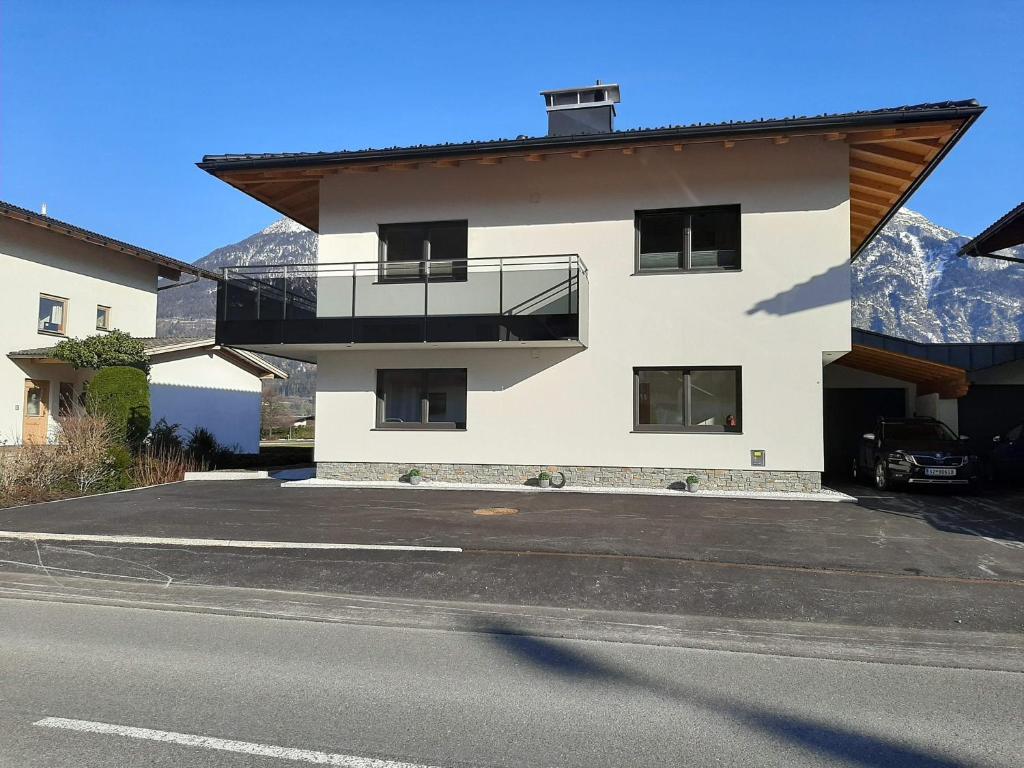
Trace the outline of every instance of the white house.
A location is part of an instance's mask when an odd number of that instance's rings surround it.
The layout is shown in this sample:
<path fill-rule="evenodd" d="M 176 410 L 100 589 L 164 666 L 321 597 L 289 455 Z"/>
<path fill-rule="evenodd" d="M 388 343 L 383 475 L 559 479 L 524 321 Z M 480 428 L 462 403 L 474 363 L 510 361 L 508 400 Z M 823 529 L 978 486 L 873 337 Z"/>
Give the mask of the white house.
<path fill-rule="evenodd" d="M 207 278 L 214 276 L 201 269 L 6 203 L 0 203 L 0 321 L 4 330 L 0 360 L 0 443 L 43 442 L 53 437 L 56 417 L 83 396 L 84 385 L 94 372 L 76 369 L 52 357 L 52 348 L 63 338 L 80 337 L 117 329 L 142 339 L 151 360 L 150 386 L 154 421 L 162 417 L 187 429 L 205 425 L 224 444 L 248 452 L 258 451 L 262 379 L 286 375 L 258 356 L 242 350 L 225 349 L 210 339 L 155 339 L 158 278 L 180 279 L 182 273 Z"/>
<path fill-rule="evenodd" d="M 817 489 L 823 465 L 823 367 L 851 350 L 849 261 L 911 194 L 984 109 L 970 101 L 801 118 L 615 131 L 616 85 L 545 92 L 549 133 L 531 138 L 362 151 L 206 156 L 200 167 L 320 233 L 316 264 L 227 270 L 219 290 L 217 342 L 317 363 L 317 475 L 342 479 L 395 478 L 412 466 L 433 478 L 522 483 L 548 466 L 564 472 L 570 484 L 666 486 L 696 473 L 707 487 Z"/>

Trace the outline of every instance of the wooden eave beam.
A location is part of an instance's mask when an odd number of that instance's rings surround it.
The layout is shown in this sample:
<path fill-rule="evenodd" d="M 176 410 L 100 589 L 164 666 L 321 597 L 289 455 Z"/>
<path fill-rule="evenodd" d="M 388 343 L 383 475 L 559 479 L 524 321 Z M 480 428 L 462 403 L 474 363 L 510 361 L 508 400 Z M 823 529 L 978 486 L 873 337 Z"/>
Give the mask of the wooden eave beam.
<path fill-rule="evenodd" d="M 852 157 L 856 157 L 883 164 L 913 170 L 926 164 L 925 159 L 918 155 L 895 149 L 880 143 L 870 143 L 862 145 L 851 145 L 850 153 Z"/>
<path fill-rule="evenodd" d="M 864 160 L 858 157 L 851 157 L 850 164 L 850 168 L 863 174 L 880 176 L 885 179 L 889 179 L 909 182 L 915 178 L 916 174 L 907 170 L 895 168 Z"/>
<path fill-rule="evenodd" d="M 848 132 L 847 141 L 851 143 L 880 142 L 890 141 L 894 139 L 937 139 L 947 137 L 955 132 L 960 126 L 960 122 L 941 122 L 924 125 Z"/>
<path fill-rule="evenodd" d="M 876 187 L 860 183 L 852 178 L 850 184 L 851 196 L 859 199 L 892 206 L 891 205 L 898 199 L 899 193 L 895 191 L 888 191 L 882 190 Z"/>
<path fill-rule="evenodd" d="M 882 181 L 871 175 L 861 173 L 851 166 L 850 179 L 851 185 L 855 184 L 862 187 L 866 187 L 881 193 L 892 194 L 898 196 L 905 191 L 907 184 L 893 179 Z"/>

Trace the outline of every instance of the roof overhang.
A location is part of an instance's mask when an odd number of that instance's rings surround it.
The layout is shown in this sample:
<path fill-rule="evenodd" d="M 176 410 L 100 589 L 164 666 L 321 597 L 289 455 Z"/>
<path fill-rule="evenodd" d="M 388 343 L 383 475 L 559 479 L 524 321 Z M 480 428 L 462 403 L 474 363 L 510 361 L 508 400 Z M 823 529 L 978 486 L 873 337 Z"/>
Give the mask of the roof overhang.
<path fill-rule="evenodd" d="M 152 344 L 146 347 L 145 353 L 153 363 L 159 362 L 158 357 L 183 352 L 195 352 L 203 354 L 219 354 L 240 367 L 263 379 L 288 379 L 288 374 L 259 355 L 246 350 L 218 345 L 213 338 L 178 341 L 169 337 L 166 344 Z M 7 357 L 14 360 L 29 360 L 36 363 L 53 364 L 61 364 L 66 362 L 54 356 L 54 347 L 10 352 Z"/>
<path fill-rule="evenodd" d="M 979 256 L 995 258 L 1013 262 L 1024 263 L 1024 259 L 996 252 L 1024 244 L 1024 202 L 1020 204 L 991 225 L 982 233 L 967 243 L 959 250 L 958 255 Z"/>
<path fill-rule="evenodd" d="M 809 136 L 849 145 L 850 245 L 853 259 L 890 219 L 985 110 L 975 100 L 817 117 L 651 129 L 571 136 L 560 136 L 388 149 L 298 154 L 206 156 L 197 166 L 314 231 L 318 231 L 320 181 L 331 175 L 457 167 L 462 164 L 498 165 L 504 162 L 538 162 L 551 155 L 568 155 L 581 160 L 596 152 L 620 152 L 630 155 L 645 147 L 671 147 L 681 152 L 690 144 L 713 144 L 729 150 L 738 142 L 787 143 L 791 138 Z"/>
<path fill-rule="evenodd" d="M 219 275 L 199 267 L 82 228 L 5 202 L 0 201 L 0 216 L 28 224 L 123 254 L 147 261 L 158 266 L 158 276 L 166 279 L 179 280 L 182 273 L 194 275 L 198 278 L 219 279 Z"/>
<path fill-rule="evenodd" d="M 835 364 L 912 383 L 916 385 L 918 395 L 937 393 L 942 398 L 960 398 L 967 394 L 969 387 L 969 378 L 966 370 L 960 368 L 868 346 L 853 344 L 851 352 L 838 359 Z"/>

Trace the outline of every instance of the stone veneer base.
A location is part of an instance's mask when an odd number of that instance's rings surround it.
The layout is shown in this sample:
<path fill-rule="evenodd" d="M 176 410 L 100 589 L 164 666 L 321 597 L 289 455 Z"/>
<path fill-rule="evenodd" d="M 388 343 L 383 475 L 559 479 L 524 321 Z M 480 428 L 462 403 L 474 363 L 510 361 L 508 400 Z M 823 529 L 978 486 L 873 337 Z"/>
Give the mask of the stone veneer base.
<path fill-rule="evenodd" d="M 812 492 L 821 491 L 820 472 L 802 471 L 580 466 L 551 467 L 536 465 L 466 464 L 437 463 L 416 465 L 425 479 L 445 482 L 520 485 L 535 479 L 541 470 L 562 472 L 566 478 L 566 486 L 660 488 L 676 488 L 684 484 L 687 476 L 694 475 L 700 478 L 700 488 L 708 490 Z M 394 481 L 403 476 L 414 465 L 371 462 L 318 462 L 316 478 L 349 481 Z"/>

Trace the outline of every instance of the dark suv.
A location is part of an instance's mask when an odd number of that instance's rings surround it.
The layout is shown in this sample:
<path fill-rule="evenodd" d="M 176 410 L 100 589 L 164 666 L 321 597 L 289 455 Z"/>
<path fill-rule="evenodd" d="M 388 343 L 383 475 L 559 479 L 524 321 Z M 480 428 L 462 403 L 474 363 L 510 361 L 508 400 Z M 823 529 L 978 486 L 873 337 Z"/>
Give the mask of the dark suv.
<path fill-rule="evenodd" d="M 981 474 L 979 458 L 971 453 L 964 437 L 955 435 L 944 423 L 932 418 L 883 418 L 878 420 L 875 432 L 863 435 L 854 468 L 854 476 L 858 478 L 872 478 L 877 489 L 885 490 L 895 483 L 913 485 L 950 485 L 969 486 L 972 490 L 977 486 Z"/>

